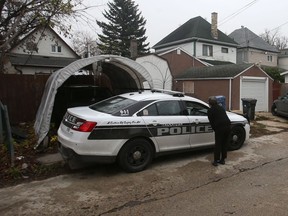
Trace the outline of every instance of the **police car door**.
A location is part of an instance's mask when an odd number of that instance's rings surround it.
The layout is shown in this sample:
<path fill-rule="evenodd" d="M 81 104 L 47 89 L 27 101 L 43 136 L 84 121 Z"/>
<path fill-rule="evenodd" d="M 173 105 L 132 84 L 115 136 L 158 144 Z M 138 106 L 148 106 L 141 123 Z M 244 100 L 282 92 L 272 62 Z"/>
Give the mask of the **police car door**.
<path fill-rule="evenodd" d="M 190 129 L 189 129 L 191 133 L 190 138 L 191 148 L 200 146 L 213 145 L 214 143 L 214 132 L 211 127 L 208 118 L 207 114 L 208 110 L 209 107 L 206 106 L 200 103 L 189 101 L 184 101 L 185 106 L 186 104 L 187 112 L 190 124 Z"/>
<path fill-rule="evenodd" d="M 189 148 L 190 148 L 190 140 L 189 142 L 190 134 L 186 130 L 187 125 L 189 125 L 189 120 L 187 116 L 183 115 L 182 109 L 178 100 L 170 100 L 168 101 L 159 101 L 154 103 L 143 110 L 139 114 L 145 122 L 146 125 L 152 136 L 152 138 L 158 145 L 159 152 Z"/>

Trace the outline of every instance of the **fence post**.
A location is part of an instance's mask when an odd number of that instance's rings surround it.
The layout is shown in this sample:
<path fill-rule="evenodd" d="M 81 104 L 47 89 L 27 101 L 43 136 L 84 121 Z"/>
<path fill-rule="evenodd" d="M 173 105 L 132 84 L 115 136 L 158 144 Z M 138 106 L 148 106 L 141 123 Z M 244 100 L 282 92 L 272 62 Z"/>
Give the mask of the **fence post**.
<path fill-rule="evenodd" d="M 3 127 L 3 121 L 4 123 L 2 116 L 5 116 L 1 114 L 4 112 L 4 107 L 1 101 L 0 102 L 0 144 L 3 144 L 4 142 L 4 134 L 3 136 L 4 132 Z"/>
<path fill-rule="evenodd" d="M 9 119 L 8 110 L 7 106 L 2 104 L 1 100 L 0 103 L 0 143 L 4 142 L 4 126 L 5 128 L 5 136 L 10 154 L 11 163 L 11 167 L 14 167 L 15 158 L 13 141 L 12 136 L 11 128 Z"/>
<path fill-rule="evenodd" d="M 7 133 L 6 136 L 7 134 L 7 139 L 10 152 L 11 162 L 11 167 L 14 167 L 15 156 L 14 153 L 14 148 L 12 136 L 10 124 L 8 112 L 7 106 L 5 104 L 4 106 L 4 110 L 6 126 Z"/>

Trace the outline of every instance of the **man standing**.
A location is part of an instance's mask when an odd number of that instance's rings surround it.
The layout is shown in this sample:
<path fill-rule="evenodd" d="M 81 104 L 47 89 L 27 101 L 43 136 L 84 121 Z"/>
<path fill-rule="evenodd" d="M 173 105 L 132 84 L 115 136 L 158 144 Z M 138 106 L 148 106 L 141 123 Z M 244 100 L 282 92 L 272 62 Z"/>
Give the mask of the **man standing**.
<path fill-rule="evenodd" d="M 208 111 L 208 118 L 212 128 L 214 130 L 215 134 L 214 160 L 212 164 L 212 165 L 217 166 L 218 166 L 219 162 L 221 164 L 225 164 L 225 160 L 227 157 L 227 147 L 229 139 L 230 131 L 230 127 L 231 123 L 224 108 L 218 104 L 217 100 L 215 96 L 211 96 L 208 101 L 210 106 L 210 108 Z"/>

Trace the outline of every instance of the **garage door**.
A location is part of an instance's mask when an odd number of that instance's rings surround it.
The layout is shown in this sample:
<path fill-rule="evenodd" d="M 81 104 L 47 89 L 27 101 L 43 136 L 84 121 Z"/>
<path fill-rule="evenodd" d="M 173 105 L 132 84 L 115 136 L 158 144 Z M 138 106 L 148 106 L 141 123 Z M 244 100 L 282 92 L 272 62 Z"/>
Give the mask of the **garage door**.
<path fill-rule="evenodd" d="M 256 78 L 258 77 L 244 77 L 242 78 L 241 89 L 240 98 L 252 98 L 257 100 L 255 111 L 268 111 L 268 79 L 267 79 L 263 77 Z M 242 100 L 241 102 L 241 110 L 242 108 Z"/>

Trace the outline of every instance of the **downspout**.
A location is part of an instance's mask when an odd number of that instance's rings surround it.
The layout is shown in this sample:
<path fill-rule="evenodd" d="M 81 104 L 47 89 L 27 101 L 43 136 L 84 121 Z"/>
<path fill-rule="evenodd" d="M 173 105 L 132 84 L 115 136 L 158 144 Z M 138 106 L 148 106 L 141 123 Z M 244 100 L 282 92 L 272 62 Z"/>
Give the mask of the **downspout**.
<path fill-rule="evenodd" d="M 197 40 L 195 40 L 194 43 L 193 56 L 196 57 L 196 46 Z"/>
<path fill-rule="evenodd" d="M 231 110 L 232 104 L 232 80 L 230 77 L 229 82 L 229 110 Z"/>

